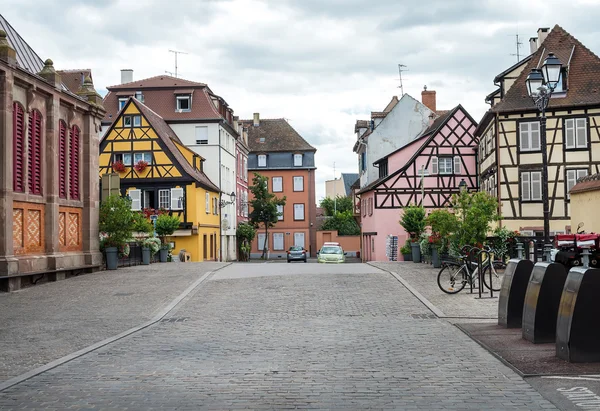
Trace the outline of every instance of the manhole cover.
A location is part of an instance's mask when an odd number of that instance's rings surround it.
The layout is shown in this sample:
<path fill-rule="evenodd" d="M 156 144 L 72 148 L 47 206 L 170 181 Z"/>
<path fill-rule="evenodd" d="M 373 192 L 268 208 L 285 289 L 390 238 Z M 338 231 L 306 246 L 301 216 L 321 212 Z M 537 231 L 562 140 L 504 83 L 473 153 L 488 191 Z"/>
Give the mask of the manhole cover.
<path fill-rule="evenodd" d="M 190 318 L 188 317 L 174 317 L 170 318 L 166 318 L 161 320 L 160 322 L 165 323 L 173 323 L 184 322 L 188 320 Z"/>
<path fill-rule="evenodd" d="M 433 314 L 411 314 L 411 317 L 417 319 L 438 319 L 436 318 L 438 317 Z"/>

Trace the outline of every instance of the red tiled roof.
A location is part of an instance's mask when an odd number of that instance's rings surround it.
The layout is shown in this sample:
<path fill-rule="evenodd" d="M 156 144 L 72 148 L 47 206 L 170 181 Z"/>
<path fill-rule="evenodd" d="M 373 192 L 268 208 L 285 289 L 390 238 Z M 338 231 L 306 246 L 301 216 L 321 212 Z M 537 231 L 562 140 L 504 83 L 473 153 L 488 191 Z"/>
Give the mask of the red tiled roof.
<path fill-rule="evenodd" d="M 567 79 L 568 90 L 565 97 L 550 99 L 549 108 L 584 106 L 594 104 L 600 104 L 600 59 L 575 38 L 561 27 L 556 25 L 549 33 L 544 41 L 530 59 L 512 87 L 508 91 L 503 99 L 492 108 L 492 112 L 504 112 L 521 111 L 529 109 L 534 110 L 535 106 L 528 94 L 525 81 L 532 68 L 538 68 L 549 53 L 554 53 L 565 67 L 569 63 Z"/>
<path fill-rule="evenodd" d="M 316 151 L 284 118 L 279 119 L 260 119 L 259 126 L 253 126 L 253 120 L 241 120 L 243 125 L 248 128 L 248 145 L 251 152 L 271 152 L 294 151 Z M 262 143 L 261 138 L 265 140 Z"/>
<path fill-rule="evenodd" d="M 130 89 L 134 89 L 138 90 L 146 88 L 161 88 L 190 87 L 190 86 L 197 87 L 204 87 L 208 86 L 204 83 L 191 81 L 166 75 L 161 75 L 152 77 L 107 87 L 108 90 Z"/>
<path fill-rule="evenodd" d="M 583 192 L 600 190 L 600 174 L 596 174 L 584 177 L 580 178 L 576 185 L 570 190 L 570 194 L 582 193 Z"/>
<path fill-rule="evenodd" d="M 79 90 L 84 80 L 88 75 L 91 79 L 92 77 L 91 69 L 75 69 L 71 70 L 57 70 L 61 77 L 62 82 L 72 93 L 76 94 Z"/>

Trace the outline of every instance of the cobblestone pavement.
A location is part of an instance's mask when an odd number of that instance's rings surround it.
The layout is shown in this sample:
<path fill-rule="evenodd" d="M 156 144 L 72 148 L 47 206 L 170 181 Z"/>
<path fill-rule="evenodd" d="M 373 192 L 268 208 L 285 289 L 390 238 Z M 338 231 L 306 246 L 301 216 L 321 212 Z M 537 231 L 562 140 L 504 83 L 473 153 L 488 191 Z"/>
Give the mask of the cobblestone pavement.
<path fill-rule="evenodd" d="M 373 262 L 369 264 L 396 273 L 405 280 L 422 295 L 436 307 L 443 312 L 445 316 L 460 318 L 462 322 L 467 322 L 469 318 L 486 319 L 497 319 L 498 302 L 498 298 L 489 299 L 475 299 L 478 295 L 476 289 L 472 295 L 467 286 L 460 293 L 452 295 L 442 292 L 437 285 L 437 276 L 440 269 L 435 269 L 430 265 L 420 263 L 406 262 Z M 497 297 L 500 293 L 493 293 Z"/>
<path fill-rule="evenodd" d="M 0 409 L 133 409 L 190 409 L 332 409 L 355 410 L 373 409 L 430 410 L 464 409 L 525 410 L 554 409 L 553 405 L 545 400 L 523 380 L 445 320 L 438 319 L 393 277 L 363 264 L 363 273 L 344 274 L 345 265 L 324 268 L 307 264 L 234 264 L 218 272 L 211 281 L 206 281 L 178 306 L 164 321 L 1 392 Z"/>
<path fill-rule="evenodd" d="M 78 276 L 63 281 L 41 284 L 12 293 L 0 293 L 0 348 L 0 381 L 6 380 L 136 326 L 150 319 L 203 274 L 224 266 L 220 263 L 177 264 L 173 263 L 133 267 Z"/>

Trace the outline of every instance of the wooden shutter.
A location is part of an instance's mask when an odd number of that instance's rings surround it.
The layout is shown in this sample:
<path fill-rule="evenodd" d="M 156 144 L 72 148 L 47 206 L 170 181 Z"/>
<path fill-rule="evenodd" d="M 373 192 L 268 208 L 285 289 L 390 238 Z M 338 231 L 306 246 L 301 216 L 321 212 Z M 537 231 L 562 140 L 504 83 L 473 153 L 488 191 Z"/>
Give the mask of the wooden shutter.
<path fill-rule="evenodd" d="M 587 147 L 587 134 L 586 119 L 584 118 L 579 118 L 575 120 L 576 128 L 576 146 L 579 148 L 583 148 Z"/>
<path fill-rule="evenodd" d="M 438 174 L 438 157 L 434 156 L 431 159 L 431 174 Z"/>
<path fill-rule="evenodd" d="M 210 206 L 210 194 L 207 192 L 205 195 L 205 208 L 206 214 L 209 214 Z"/>
<path fill-rule="evenodd" d="M 16 192 L 23 192 L 24 190 L 23 156 L 24 152 L 24 111 L 21 105 L 15 102 L 13 105 L 13 190 Z"/>
<path fill-rule="evenodd" d="M 541 172 L 532 172 L 531 175 L 531 200 L 541 200 L 542 198 L 542 191 Z"/>
<path fill-rule="evenodd" d="M 70 156 L 69 179 L 70 181 L 69 188 L 70 199 L 80 200 L 79 176 L 80 154 L 80 129 L 76 126 L 72 126 L 70 133 L 69 158 Z"/>
<path fill-rule="evenodd" d="M 529 126 L 530 134 L 531 150 L 536 150 L 534 151 L 540 150 L 541 146 L 540 131 L 540 123 L 538 122 L 532 122 Z"/>
<path fill-rule="evenodd" d="M 455 156 L 454 159 L 454 174 L 461 174 L 461 157 L 459 156 Z"/>
<path fill-rule="evenodd" d="M 184 192 L 183 188 L 172 188 L 171 191 L 171 210 L 183 210 L 183 204 Z"/>
<path fill-rule="evenodd" d="M 577 177 L 577 171 L 575 170 L 567 170 L 566 173 L 566 177 L 567 185 L 566 190 L 567 188 L 567 198 L 571 197 L 570 196 L 569 192 L 576 183 Z"/>
<path fill-rule="evenodd" d="M 28 175 L 29 191 L 31 194 L 40 195 L 42 194 L 42 164 L 41 153 L 42 135 L 41 137 L 42 120 L 41 113 L 34 109 L 30 114 L 29 118 L 28 149 Z"/>
<path fill-rule="evenodd" d="M 521 173 L 521 199 L 524 201 L 529 201 L 530 199 L 530 176 L 529 172 L 525 172 Z"/>
<path fill-rule="evenodd" d="M 571 148 L 575 148 L 575 123 L 574 119 L 566 119 L 565 122 L 565 144 L 567 149 Z"/>
<path fill-rule="evenodd" d="M 137 189 L 131 189 L 127 192 L 132 202 L 131 205 L 131 209 L 135 211 L 140 211 L 141 209 L 141 190 Z"/>
<path fill-rule="evenodd" d="M 67 198 L 67 160 L 66 156 L 67 150 L 67 127 L 65 122 L 61 120 L 59 123 L 59 157 L 58 161 L 59 167 L 58 174 L 59 172 L 59 198 Z"/>
<path fill-rule="evenodd" d="M 520 128 L 519 126 L 520 132 L 520 149 L 526 151 L 531 149 L 530 144 L 529 123 L 520 123 Z"/>

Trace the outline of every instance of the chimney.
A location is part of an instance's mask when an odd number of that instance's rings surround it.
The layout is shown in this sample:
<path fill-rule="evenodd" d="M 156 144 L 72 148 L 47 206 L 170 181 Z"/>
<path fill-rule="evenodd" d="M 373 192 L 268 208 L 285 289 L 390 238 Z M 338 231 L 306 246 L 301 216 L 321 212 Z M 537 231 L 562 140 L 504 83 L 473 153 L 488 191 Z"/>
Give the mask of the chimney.
<path fill-rule="evenodd" d="M 253 124 L 256 128 L 257 127 L 260 125 L 260 120 L 259 113 L 254 113 Z"/>
<path fill-rule="evenodd" d="M 421 94 L 422 94 L 422 103 L 426 106 L 432 111 L 435 112 L 436 110 L 436 91 L 428 90 L 427 91 L 427 86 L 424 86 L 424 89 Z"/>
<path fill-rule="evenodd" d="M 122 69 L 121 72 L 121 84 L 123 84 L 133 82 L 133 70 L 131 69 Z"/>
<path fill-rule="evenodd" d="M 530 54 L 532 54 L 536 52 L 538 48 L 537 39 L 538 41 L 537 37 L 531 37 L 529 40 L 530 50 Z"/>
<path fill-rule="evenodd" d="M 539 28 L 537 32 L 538 36 L 538 47 L 542 47 L 541 46 L 546 38 L 550 30 L 550 28 Z"/>

